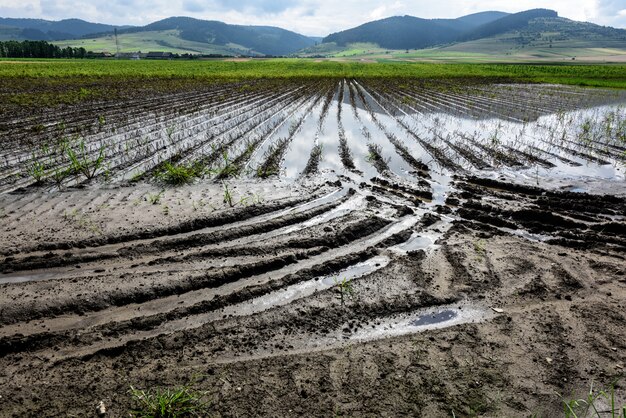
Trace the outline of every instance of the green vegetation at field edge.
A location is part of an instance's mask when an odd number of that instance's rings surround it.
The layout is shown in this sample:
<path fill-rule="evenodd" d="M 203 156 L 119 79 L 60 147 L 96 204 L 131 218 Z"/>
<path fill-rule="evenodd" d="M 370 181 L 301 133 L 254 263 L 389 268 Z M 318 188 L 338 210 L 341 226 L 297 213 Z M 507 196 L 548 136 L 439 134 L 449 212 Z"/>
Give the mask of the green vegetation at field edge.
<path fill-rule="evenodd" d="M 0 62 L 0 78 L 93 78 L 112 77 L 122 79 L 137 79 L 156 78 L 208 80 L 236 80 L 262 78 L 407 78 L 430 79 L 478 79 L 523 82 L 556 83 L 573 85 L 626 88 L 626 65 L 534 65 L 512 64 L 442 64 L 420 63 L 369 63 L 326 61 L 316 61 L 301 59 L 275 59 L 271 60 L 251 60 L 242 62 L 225 60 L 199 61 L 127 61 L 105 60 L 37 60 Z"/>

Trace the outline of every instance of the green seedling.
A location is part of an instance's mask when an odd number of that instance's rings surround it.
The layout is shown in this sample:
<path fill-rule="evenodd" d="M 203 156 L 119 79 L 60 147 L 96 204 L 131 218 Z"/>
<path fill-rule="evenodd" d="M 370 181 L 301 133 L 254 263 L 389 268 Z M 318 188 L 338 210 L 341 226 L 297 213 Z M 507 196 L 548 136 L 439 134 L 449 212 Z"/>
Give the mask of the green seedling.
<path fill-rule="evenodd" d="M 169 162 L 165 162 L 162 170 L 157 173 L 156 177 L 164 183 L 175 186 L 193 183 L 192 182 L 203 174 L 203 170 L 200 164 L 173 164 Z"/>
<path fill-rule="evenodd" d="M 147 197 L 147 201 L 151 203 L 152 205 L 156 205 L 160 203 L 160 201 L 163 196 L 165 191 L 163 190 L 155 194 L 149 193 Z"/>
<path fill-rule="evenodd" d="M 608 416 L 609 413 L 611 418 L 626 418 L 626 405 L 618 406 L 615 399 L 615 388 L 617 381 L 610 385 L 609 391 L 601 390 L 594 390 L 594 386 L 592 381 L 586 398 L 566 400 L 561 396 L 565 418 L 580 418 L 591 417 L 598 418 Z M 609 402 L 610 411 L 598 411 L 597 406 L 601 402 Z"/>
<path fill-rule="evenodd" d="M 61 187 L 62 184 L 65 179 L 68 175 L 69 173 L 68 169 L 59 167 L 58 166 L 54 168 L 53 169 L 51 175 L 52 180 L 53 180 L 57 187 Z"/>
<path fill-rule="evenodd" d="M 103 145 L 99 148 L 97 156 L 95 158 L 91 156 L 86 147 L 84 139 L 82 139 L 78 144 L 77 148 L 75 150 L 71 145 L 67 144 L 65 147 L 66 154 L 70 161 L 71 171 L 76 174 L 81 174 L 88 180 L 89 180 L 95 177 L 99 169 L 103 166 L 105 159 L 105 152 L 107 146 Z"/>
<path fill-rule="evenodd" d="M 89 231 L 93 233 L 101 235 L 102 233 L 100 228 L 94 221 L 90 219 L 88 215 L 75 209 L 71 211 L 65 211 L 64 216 L 65 220 L 74 225 L 75 227 Z"/>
<path fill-rule="evenodd" d="M 344 278 L 342 279 L 334 278 L 335 285 L 337 286 L 338 293 L 339 293 L 338 297 L 341 301 L 341 305 L 345 305 L 345 299 L 347 296 L 352 297 L 354 293 L 353 287 L 350 279 Z"/>
<path fill-rule="evenodd" d="M 252 198 L 253 204 L 259 204 L 263 203 L 264 200 L 262 196 L 258 194 L 253 194 Z"/>
<path fill-rule="evenodd" d="M 134 182 L 133 183 L 140 181 L 143 176 L 143 174 L 141 171 L 137 170 L 131 175 L 130 182 Z"/>
<path fill-rule="evenodd" d="M 173 138 L 173 134 L 175 130 L 174 126 L 170 126 L 166 128 L 166 133 L 170 142 L 171 142 Z"/>
<path fill-rule="evenodd" d="M 35 160 L 28 168 L 28 175 L 34 179 L 36 184 L 40 184 L 45 176 L 46 172 L 45 171 L 45 164 L 39 161 Z M 33 155 L 33 159 L 35 158 Z"/>
<path fill-rule="evenodd" d="M 485 246 L 486 244 L 485 240 L 481 239 L 482 240 L 475 241 L 473 242 L 473 246 L 475 251 L 481 259 L 485 257 L 486 255 L 486 250 Z"/>
<path fill-rule="evenodd" d="M 226 203 L 231 207 L 235 206 L 234 205 L 233 200 L 233 196 L 228 186 L 225 182 L 222 182 L 223 188 L 224 193 L 223 198 L 224 203 Z"/>

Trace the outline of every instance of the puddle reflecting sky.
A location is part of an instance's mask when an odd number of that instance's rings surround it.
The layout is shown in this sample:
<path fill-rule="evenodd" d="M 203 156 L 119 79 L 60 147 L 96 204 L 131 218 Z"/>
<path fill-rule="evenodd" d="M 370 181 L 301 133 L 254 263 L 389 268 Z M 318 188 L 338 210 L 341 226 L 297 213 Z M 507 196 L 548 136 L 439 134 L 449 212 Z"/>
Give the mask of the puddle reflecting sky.
<path fill-rule="evenodd" d="M 321 130 L 318 123 L 323 109 L 322 102 L 315 106 L 289 146 L 282 163 L 282 172 L 289 180 L 298 178 L 309 160 L 313 147 L 319 143 L 323 148 L 319 169 L 323 172 L 345 173 L 340 156 L 338 112 L 341 101 L 341 122 L 355 166 L 366 180 L 379 174 L 370 162 L 368 142 L 378 146 L 392 173 L 409 181 L 415 181 L 411 168 L 398 152 L 386 135 L 392 135 L 409 150 L 412 157 L 429 165 L 432 171 L 441 173 L 448 180 L 434 183 L 432 187 L 449 182 L 451 173 L 440 167 L 435 157 L 425 150 L 404 125 L 425 142 L 440 150 L 468 173 L 488 177 L 504 176 L 511 180 L 530 184 L 539 180 L 540 186 L 592 192 L 596 185 L 595 180 L 619 181 L 624 179 L 624 165 L 626 145 L 618 140 L 620 130 L 626 126 L 626 101 L 584 109 L 542 115 L 532 122 L 518 122 L 490 116 L 480 118 L 452 113 L 434 98 L 421 107 L 416 104 L 414 111 L 402 111 L 392 105 L 379 103 L 379 97 L 358 84 L 351 85 L 355 107 L 350 100 L 350 87 L 345 82 L 342 97 L 338 86 Z M 285 136 L 291 124 L 301 116 L 304 109 L 299 109 L 254 153 L 252 165 L 259 164 L 268 148 L 278 139 Z M 458 150 L 464 150 L 486 164 L 489 169 L 479 168 Z M 376 123 L 374 117 L 385 127 L 383 132 Z M 544 161 L 554 167 L 545 167 L 537 161 Z M 359 91 L 368 103 L 363 103 Z M 374 111 L 373 115 L 368 112 L 368 108 Z"/>

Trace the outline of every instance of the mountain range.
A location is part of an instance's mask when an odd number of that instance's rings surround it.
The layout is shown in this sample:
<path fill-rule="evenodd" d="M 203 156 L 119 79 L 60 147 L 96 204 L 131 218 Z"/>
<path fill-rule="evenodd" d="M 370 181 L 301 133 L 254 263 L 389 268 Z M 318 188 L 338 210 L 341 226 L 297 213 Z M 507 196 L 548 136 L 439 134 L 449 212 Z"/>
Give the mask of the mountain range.
<path fill-rule="evenodd" d="M 513 51 L 523 47 L 582 47 L 590 49 L 612 48 L 626 53 L 626 30 L 606 27 L 560 18 L 554 10 L 534 9 L 512 14 L 495 11 L 477 13 L 453 19 L 426 19 L 410 16 L 397 16 L 366 23 L 322 38 L 309 37 L 277 27 L 232 25 L 218 21 L 203 20 L 187 17 L 171 17 L 139 27 L 106 25 L 75 19 L 52 21 L 37 19 L 0 18 L 0 40 L 48 40 L 60 46 L 83 47 L 88 50 L 114 52 L 118 49 L 123 52 L 155 50 L 182 53 L 260 56 L 265 55 L 282 56 L 286 55 L 327 56 L 348 51 L 352 45 L 365 45 L 372 50 L 421 50 L 427 48 L 470 51 L 488 51 L 492 48 Z M 112 33 L 117 30 L 117 39 Z"/>

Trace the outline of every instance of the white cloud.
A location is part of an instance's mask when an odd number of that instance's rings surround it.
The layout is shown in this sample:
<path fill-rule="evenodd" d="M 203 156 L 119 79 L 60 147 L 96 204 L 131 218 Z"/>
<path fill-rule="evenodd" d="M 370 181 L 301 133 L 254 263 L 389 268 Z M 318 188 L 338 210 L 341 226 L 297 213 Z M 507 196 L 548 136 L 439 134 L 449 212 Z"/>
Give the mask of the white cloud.
<path fill-rule="evenodd" d="M 398 1 L 350 0 L 243 0 L 236 1 L 221 0 L 1 0 L 0 16 L 54 19 L 55 20 L 72 17 L 103 23 L 140 25 L 171 16 L 189 16 L 203 19 L 220 20 L 228 23 L 268 25 L 278 26 L 305 34 L 322 36 L 333 32 L 350 28 L 371 20 L 396 15 L 410 15 L 426 18 L 455 18 L 466 14 L 489 10 L 516 12 L 533 8 L 550 8 L 558 11 L 561 16 L 577 20 L 585 20 L 600 24 L 626 28 L 626 11 L 623 0 L 519 0 L 515 2 L 500 0 L 428 0 Z"/>

